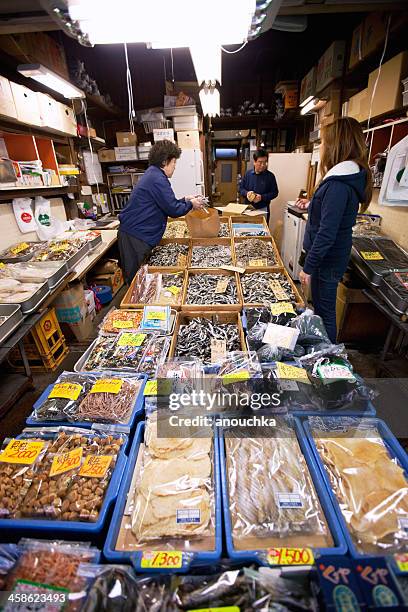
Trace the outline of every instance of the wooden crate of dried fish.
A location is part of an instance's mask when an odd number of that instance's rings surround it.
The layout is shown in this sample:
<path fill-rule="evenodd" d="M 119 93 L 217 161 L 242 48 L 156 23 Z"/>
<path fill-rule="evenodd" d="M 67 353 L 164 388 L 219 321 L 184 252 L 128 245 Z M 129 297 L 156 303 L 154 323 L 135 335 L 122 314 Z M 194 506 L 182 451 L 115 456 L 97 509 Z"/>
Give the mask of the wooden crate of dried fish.
<path fill-rule="evenodd" d="M 220 228 L 218 236 L 220 238 L 231 237 L 231 230 L 229 217 L 225 217 L 221 216 L 220 219 Z"/>
<path fill-rule="evenodd" d="M 201 311 L 183 312 L 178 313 L 177 319 L 169 354 L 170 359 L 175 356 L 180 357 L 188 356 L 192 358 L 199 358 L 207 365 L 211 363 L 212 341 L 217 340 L 225 341 L 227 352 L 238 350 L 246 351 L 245 339 L 240 314 L 236 312 L 222 312 L 216 313 L 206 310 Z"/>
<path fill-rule="evenodd" d="M 175 310 L 180 310 L 186 277 L 186 271 L 181 271 L 178 267 L 158 268 L 148 268 L 148 275 L 153 278 L 154 282 L 149 292 L 145 291 L 143 285 L 147 281 L 142 278 L 142 271 L 148 267 L 144 265 L 139 271 L 133 280 L 120 305 L 120 309 L 137 308 L 143 308 L 146 304 L 153 305 L 171 305 Z"/>
<path fill-rule="evenodd" d="M 224 265 L 232 265 L 233 261 L 232 256 L 232 246 L 230 238 L 218 238 L 216 239 L 206 238 L 200 239 L 192 239 L 191 261 L 190 266 L 193 268 L 219 268 Z"/>
<path fill-rule="evenodd" d="M 183 217 L 177 219 L 169 219 L 167 223 L 165 232 L 163 236 L 164 239 L 170 239 L 189 238 L 190 236 L 189 232 L 188 227 Z"/>
<path fill-rule="evenodd" d="M 159 267 L 176 267 L 182 269 L 186 269 L 189 265 L 190 240 L 186 238 L 180 238 L 178 239 L 162 239 L 159 245 L 153 248 L 147 262 L 150 271 L 155 271 L 154 269 Z"/>
<path fill-rule="evenodd" d="M 263 215 L 251 217 L 244 215 L 232 216 L 230 219 L 232 236 L 237 237 L 241 236 L 254 237 L 266 236 L 270 237 L 271 235 L 268 225 Z"/>
<path fill-rule="evenodd" d="M 284 266 L 279 254 L 278 250 L 272 238 L 268 237 L 258 237 L 256 238 L 234 238 L 233 243 L 233 255 L 235 265 L 243 267 L 275 267 L 282 271 Z"/>
<path fill-rule="evenodd" d="M 270 269 L 259 267 L 254 267 L 250 272 L 242 274 L 239 279 L 243 298 L 243 302 L 245 306 L 257 306 L 270 305 L 281 301 L 286 302 L 290 302 L 299 307 L 304 307 L 304 302 L 298 290 L 286 270 L 277 273 L 275 268 Z"/>
<path fill-rule="evenodd" d="M 197 270 L 190 269 L 187 273 L 187 280 L 183 296 L 182 311 L 186 311 L 203 310 L 203 306 L 209 311 L 240 311 L 242 307 L 242 296 L 241 296 L 238 276 L 236 272 L 218 269 L 209 268 Z"/>

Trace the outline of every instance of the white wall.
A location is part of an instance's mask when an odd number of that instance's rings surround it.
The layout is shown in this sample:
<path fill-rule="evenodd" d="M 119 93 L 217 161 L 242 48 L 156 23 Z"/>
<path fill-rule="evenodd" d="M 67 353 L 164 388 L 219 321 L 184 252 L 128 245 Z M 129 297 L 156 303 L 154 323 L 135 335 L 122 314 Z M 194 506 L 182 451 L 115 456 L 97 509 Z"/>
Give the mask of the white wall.
<path fill-rule="evenodd" d="M 13 210 L 11 203 L 0 203 L 0 251 L 2 251 L 11 245 L 22 240 L 31 241 L 39 240 L 35 232 L 26 233 L 26 234 L 21 233 L 16 222 Z M 51 212 L 53 216 L 63 221 L 67 220 L 63 200 L 60 198 L 51 198 Z M 34 213 L 34 199 L 32 205 Z"/>
<path fill-rule="evenodd" d="M 392 207 L 379 205 L 378 202 L 379 190 L 375 188 L 372 200 L 368 212 L 380 215 L 382 219 L 381 227 L 383 232 L 389 236 L 402 247 L 406 250 L 408 250 L 408 207 Z"/>

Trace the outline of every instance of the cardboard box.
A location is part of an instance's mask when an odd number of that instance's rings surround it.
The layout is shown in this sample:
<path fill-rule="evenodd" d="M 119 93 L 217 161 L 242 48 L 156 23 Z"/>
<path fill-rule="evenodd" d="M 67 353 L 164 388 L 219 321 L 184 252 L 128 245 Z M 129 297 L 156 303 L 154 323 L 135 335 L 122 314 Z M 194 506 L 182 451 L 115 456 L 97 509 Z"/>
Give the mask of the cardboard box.
<path fill-rule="evenodd" d="M 41 125 L 45 127 L 51 128 L 56 130 L 63 131 L 63 121 L 61 112 L 59 107 L 60 103 L 50 96 L 36 91 L 36 94 L 40 111 L 41 121 Z"/>
<path fill-rule="evenodd" d="M 113 149 L 100 149 L 98 152 L 98 158 L 100 162 L 112 162 L 116 161 L 115 152 Z"/>
<path fill-rule="evenodd" d="M 93 313 L 87 313 L 79 322 L 75 323 L 69 323 L 68 326 L 71 331 L 79 342 L 86 340 L 93 332 L 93 322 L 95 315 L 94 311 Z"/>
<path fill-rule="evenodd" d="M 116 132 L 117 146 L 120 147 L 128 147 L 130 146 L 137 145 L 138 139 L 137 140 L 137 135 L 130 132 Z"/>
<path fill-rule="evenodd" d="M 178 146 L 182 149 L 200 149 L 200 136 L 198 130 L 193 130 L 191 131 L 183 131 L 177 133 L 177 140 Z"/>
<path fill-rule="evenodd" d="M 372 106 L 372 118 L 397 109 L 402 107 L 402 93 L 401 80 L 408 74 L 408 51 L 403 51 L 382 65 L 380 74 Z M 368 84 L 368 97 L 370 101 L 379 72 L 378 69 L 370 73 Z"/>
<path fill-rule="evenodd" d="M 25 87 L 11 81 L 10 84 L 17 113 L 17 119 L 24 123 L 37 126 L 41 126 L 42 124 L 41 114 L 37 97 L 37 93 Z"/>
<path fill-rule="evenodd" d="M 116 161 L 129 161 L 138 159 L 137 150 L 136 146 L 129 146 L 127 147 L 116 147 L 114 148 L 115 156 Z"/>
<path fill-rule="evenodd" d="M 349 65 L 348 63 L 349 68 L 353 68 L 359 62 L 363 59 L 362 47 L 363 41 L 363 22 L 357 26 L 353 32 L 350 51 Z"/>
<path fill-rule="evenodd" d="M 368 92 L 368 88 L 366 88 L 349 99 L 347 109 L 347 116 L 355 118 L 359 123 L 368 119 L 369 109 L 369 102 L 370 100 Z"/>
<path fill-rule="evenodd" d="M 94 275 L 91 281 L 91 284 L 102 285 L 106 285 L 110 287 L 113 295 L 123 286 L 124 282 L 122 271 L 118 264 L 118 261 L 114 259 L 109 259 L 96 266 L 94 269 Z"/>
<path fill-rule="evenodd" d="M 385 39 L 386 27 L 388 17 L 385 13 L 379 12 L 374 12 L 368 14 L 363 23 L 362 44 L 362 57 L 365 58 L 377 49 Z"/>
<path fill-rule="evenodd" d="M 86 316 L 87 310 L 87 306 L 83 287 L 81 283 L 77 283 L 64 290 L 55 300 L 53 304 L 56 310 L 58 321 L 69 323 L 78 323 Z"/>
<path fill-rule="evenodd" d="M 315 92 L 316 82 L 316 66 L 314 66 L 306 75 L 301 82 L 300 99 L 300 104 L 305 100 L 311 96 L 314 96 Z"/>
<path fill-rule="evenodd" d="M 72 108 L 62 103 L 58 103 L 59 113 L 60 111 L 61 124 L 64 132 L 73 136 L 77 136 L 77 124 L 75 114 Z"/>
<path fill-rule="evenodd" d="M 297 81 L 280 81 L 275 88 L 275 92 L 281 94 L 284 98 L 284 104 L 285 110 L 292 108 L 296 108 L 298 105 L 298 85 Z"/>
<path fill-rule="evenodd" d="M 4 77 L 0 75 L 0 115 L 12 118 L 17 118 L 17 112 L 11 88 L 10 82 Z"/>
<path fill-rule="evenodd" d="M 342 76 L 345 59 L 345 41 L 334 41 L 319 60 L 317 68 L 316 79 L 316 92 L 320 92 L 334 80 Z"/>
<path fill-rule="evenodd" d="M 168 140 L 175 143 L 174 132 L 173 128 L 160 128 L 158 129 L 153 129 L 153 138 L 154 142 L 156 142 L 164 140 Z"/>

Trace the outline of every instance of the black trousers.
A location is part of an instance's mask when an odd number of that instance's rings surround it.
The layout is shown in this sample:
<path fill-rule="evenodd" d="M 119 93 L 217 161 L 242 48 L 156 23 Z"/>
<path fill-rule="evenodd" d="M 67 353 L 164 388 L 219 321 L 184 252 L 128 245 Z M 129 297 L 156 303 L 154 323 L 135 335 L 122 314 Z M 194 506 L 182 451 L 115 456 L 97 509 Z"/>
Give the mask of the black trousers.
<path fill-rule="evenodd" d="M 136 273 L 143 264 L 150 254 L 152 247 L 143 241 L 126 233 L 119 230 L 118 235 L 118 242 L 120 258 L 120 264 L 126 283 L 129 285 L 133 279 Z"/>

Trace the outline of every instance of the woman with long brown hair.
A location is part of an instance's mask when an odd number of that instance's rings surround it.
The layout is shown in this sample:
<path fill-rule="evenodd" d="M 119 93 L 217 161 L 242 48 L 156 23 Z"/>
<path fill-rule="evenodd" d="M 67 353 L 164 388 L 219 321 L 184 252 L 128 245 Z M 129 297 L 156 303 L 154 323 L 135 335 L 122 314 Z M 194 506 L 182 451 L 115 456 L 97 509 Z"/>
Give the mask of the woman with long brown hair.
<path fill-rule="evenodd" d="M 308 218 L 303 245 L 305 257 L 300 278 L 302 284 L 311 284 L 312 299 L 316 314 L 321 315 L 331 342 L 336 342 L 337 331 L 336 324 L 336 301 L 337 287 L 348 265 L 352 244 L 352 231 L 361 204 L 361 211 L 365 211 L 370 203 L 372 194 L 372 177 L 368 164 L 367 149 L 362 129 L 359 123 L 353 118 L 343 117 L 322 129 L 322 137 L 320 171 L 322 178 L 310 202 L 308 209 Z"/>

